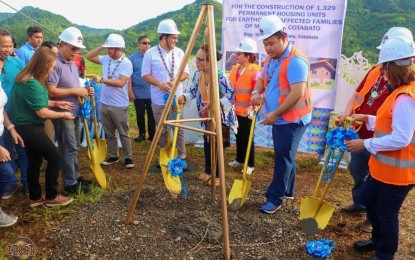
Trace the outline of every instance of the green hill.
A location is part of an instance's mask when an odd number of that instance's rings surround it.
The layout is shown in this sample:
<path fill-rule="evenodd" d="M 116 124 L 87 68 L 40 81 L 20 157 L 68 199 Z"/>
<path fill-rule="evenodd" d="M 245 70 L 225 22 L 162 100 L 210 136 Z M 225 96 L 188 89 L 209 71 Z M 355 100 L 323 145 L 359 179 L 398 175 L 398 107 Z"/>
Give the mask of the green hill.
<path fill-rule="evenodd" d="M 342 51 L 346 56 L 350 56 L 355 52 L 362 50 L 365 57 L 369 58 L 371 62 L 375 62 L 377 58 L 378 52 L 374 49 L 380 42 L 384 34 L 390 27 L 397 26 L 407 27 L 415 33 L 415 1 L 409 0 L 349 0 L 346 16 L 343 40 Z M 194 3 L 184 6 L 181 10 L 169 12 L 148 20 L 139 23 L 131 27 L 121 31 L 106 29 L 97 29 L 72 23 L 62 16 L 36 8 L 30 7 L 25 7 L 21 11 L 38 21 L 55 32 L 59 33 L 65 28 L 69 26 L 74 26 L 78 28 L 83 32 L 87 48 L 91 49 L 102 43 L 107 35 L 112 32 L 117 32 L 124 36 L 127 46 L 126 52 L 129 54 L 136 50 L 136 41 L 139 35 L 148 35 L 155 43 L 157 40 L 157 25 L 163 19 L 170 18 L 175 20 L 181 32 L 180 39 L 178 46 L 185 49 L 194 28 L 194 25 L 200 12 L 200 5 L 208 1 L 202 0 L 196 0 Z M 19 46 L 23 44 L 26 40 L 25 35 L 27 27 L 36 25 L 36 23 L 28 18 L 20 14 L 0 13 L 0 26 L 9 29 L 13 34 L 17 40 Z M 221 39 L 222 15 L 222 4 L 213 1 L 209 1 L 214 4 L 215 15 L 216 37 L 218 46 L 220 46 Z M 44 39 L 57 41 L 57 35 L 44 28 Z M 201 33 L 194 48 L 197 48 L 206 41 Z"/>

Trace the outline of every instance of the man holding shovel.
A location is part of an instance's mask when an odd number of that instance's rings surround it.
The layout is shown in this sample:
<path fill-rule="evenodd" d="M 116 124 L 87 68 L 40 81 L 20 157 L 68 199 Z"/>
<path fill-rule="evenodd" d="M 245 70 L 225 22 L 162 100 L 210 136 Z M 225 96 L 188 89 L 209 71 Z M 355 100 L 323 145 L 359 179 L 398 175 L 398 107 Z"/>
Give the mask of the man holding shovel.
<path fill-rule="evenodd" d="M 54 71 L 49 75 L 48 84 L 48 91 L 50 99 L 56 101 L 54 111 L 63 112 L 58 107 L 58 101 L 68 101 L 74 104 L 74 109 L 70 111 L 75 117 L 74 120 L 54 119 L 53 122 L 55 127 L 59 132 L 56 136 L 61 136 L 62 145 L 61 149 L 62 157 L 62 173 L 64 190 L 69 194 L 75 194 L 81 192 L 88 192 L 91 181 L 78 176 L 79 169 L 77 155 L 80 145 L 80 124 L 81 110 L 77 98 L 80 97 L 86 97 L 94 94 L 94 88 L 85 88 L 79 84 L 78 69 L 74 62 L 73 62 L 81 48 L 86 48 L 83 44 L 83 37 L 79 29 L 73 27 L 69 27 L 63 31 L 59 37 L 58 58 Z"/>
<path fill-rule="evenodd" d="M 165 93 L 171 90 L 176 80 L 183 81 L 189 77 L 189 70 L 187 64 L 184 72 L 181 76 L 181 78 L 177 78 L 178 71 L 184 56 L 184 51 L 176 47 L 178 40 L 178 35 L 180 34 L 174 21 L 170 19 L 160 21 L 157 31 L 160 41 L 158 45 L 151 48 L 145 53 L 142 64 L 142 78 L 147 82 L 151 84 L 151 96 L 152 108 L 156 124 L 159 124 L 165 106 L 164 97 Z M 185 160 L 186 156 L 184 133 L 184 129 L 179 128 L 177 143 L 178 155 L 181 159 Z M 168 134 L 166 128 L 164 128 L 160 137 L 159 144 L 160 148 L 166 148 L 168 145 Z M 183 95 L 183 87 L 180 83 L 175 94 L 178 97 Z"/>
<path fill-rule="evenodd" d="M 264 47 L 269 57 L 257 82 L 252 93 L 251 102 L 255 105 L 260 105 L 262 98 L 261 94 L 265 91 L 264 95 L 266 111 L 267 111 L 266 118 L 259 123 L 266 125 L 272 125 L 273 140 L 274 146 L 274 168 L 273 179 L 267 190 L 267 202 L 260 207 L 260 212 L 271 214 L 276 212 L 282 205 L 284 198 L 293 198 L 295 186 L 296 168 L 296 154 L 300 140 L 304 133 L 311 118 L 312 104 L 311 97 L 311 90 L 308 84 L 309 64 L 305 55 L 288 41 L 285 26 L 279 17 L 271 15 L 262 18 L 259 25 L 260 31 L 260 35 L 259 39 L 263 41 Z"/>
<path fill-rule="evenodd" d="M 101 103 L 100 110 L 102 123 L 106 134 L 109 157 L 101 164 L 106 165 L 110 165 L 119 161 L 118 154 L 118 147 L 116 131 L 118 132 L 122 144 L 124 160 L 124 164 L 127 169 L 133 168 L 134 164 L 132 160 L 132 147 L 129 133 L 128 112 L 129 101 L 128 90 L 128 81 L 133 72 L 133 67 L 131 62 L 125 55 L 123 51 L 125 47 L 125 42 L 122 36 L 118 34 L 110 34 L 104 44 L 90 51 L 86 56 L 87 59 L 94 63 L 102 65 L 103 71 L 103 76 L 94 76 L 93 80 L 102 84 L 101 95 Z M 105 48 L 108 55 L 99 55 Z"/>

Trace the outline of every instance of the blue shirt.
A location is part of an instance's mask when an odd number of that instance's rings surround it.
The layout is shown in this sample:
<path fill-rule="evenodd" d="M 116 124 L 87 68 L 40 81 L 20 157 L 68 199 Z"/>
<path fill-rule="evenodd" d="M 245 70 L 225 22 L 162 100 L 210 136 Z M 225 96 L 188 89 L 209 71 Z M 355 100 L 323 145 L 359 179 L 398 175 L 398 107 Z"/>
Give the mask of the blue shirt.
<path fill-rule="evenodd" d="M 2 72 L 0 76 L 1 85 L 7 95 L 8 101 L 5 106 L 6 112 L 7 110 L 8 114 L 11 108 L 11 94 L 15 79 L 18 73 L 24 68 L 24 64 L 21 60 L 17 58 L 9 55 L 4 64 L 4 66 Z"/>
<path fill-rule="evenodd" d="M 144 55 L 139 51 L 137 51 L 130 56 L 129 59 L 133 65 L 133 73 L 131 78 L 132 82 L 132 89 L 136 99 L 151 99 L 151 89 L 150 91 L 151 84 L 150 84 L 143 80 L 141 76 L 142 64 Z"/>
<path fill-rule="evenodd" d="M 269 66 L 265 65 L 261 73 L 261 77 L 264 78 L 266 72 L 268 79 L 272 74 L 272 79 L 267 85 L 265 92 L 265 106 L 267 113 L 274 111 L 279 107 L 280 90 L 279 83 L 279 72 L 282 61 L 285 58 L 289 55 L 292 49 L 292 45 L 289 44 L 281 57 L 281 60 L 277 59 L 269 59 Z M 290 85 L 301 82 L 307 82 L 308 78 L 309 68 L 309 64 L 303 57 L 299 56 L 293 56 L 290 61 L 287 68 L 287 75 L 288 81 Z M 297 123 L 301 121 L 305 124 L 309 123 L 311 120 L 311 112 L 301 118 L 302 119 L 293 122 Z M 283 124 L 294 123 L 286 121 L 280 116 L 274 124 L 279 125 Z"/>
<path fill-rule="evenodd" d="M 27 64 L 32 57 L 35 52 L 37 48 L 32 47 L 27 41 L 25 44 L 18 49 L 16 51 L 17 56 L 23 61 L 25 65 Z"/>

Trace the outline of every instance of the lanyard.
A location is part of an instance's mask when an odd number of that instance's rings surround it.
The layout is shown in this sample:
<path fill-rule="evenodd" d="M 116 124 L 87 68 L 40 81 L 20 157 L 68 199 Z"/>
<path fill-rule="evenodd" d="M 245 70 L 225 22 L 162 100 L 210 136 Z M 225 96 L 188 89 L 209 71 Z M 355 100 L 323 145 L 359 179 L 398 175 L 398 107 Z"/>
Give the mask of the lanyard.
<path fill-rule="evenodd" d="M 163 56 L 160 48 L 159 45 L 157 46 L 159 54 L 162 60 L 164 66 L 169 75 L 171 81 L 175 80 L 174 79 L 174 52 L 172 49 L 172 58 L 171 71 L 168 70 L 167 64 L 164 58 L 164 56 Z"/>
<path fill-rule="evenodd" d="M 121 60 L 117 61 L 113 61 L 117 63 L 117 64 L 113 70 L 111 74 L 110 71 L 110 67 L 112 59 L 110 58 L 108 65 L 108 69 L 107 74 L 108 79 L 112 79 L 112 78 L 114 75 L 120 64 L 123 60 L 125 56 L 125 54 L 123 54 L 121 58 Z"/>

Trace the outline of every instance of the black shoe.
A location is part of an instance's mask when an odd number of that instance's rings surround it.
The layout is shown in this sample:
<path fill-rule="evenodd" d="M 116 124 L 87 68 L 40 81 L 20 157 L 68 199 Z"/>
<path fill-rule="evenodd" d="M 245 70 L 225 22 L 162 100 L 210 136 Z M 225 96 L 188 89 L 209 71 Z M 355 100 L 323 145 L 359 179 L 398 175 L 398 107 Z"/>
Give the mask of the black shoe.
<path fill-rule="evenodd" d="M 149 136 L 147 140 L 152 141 L 153 141 L 153 137 L 154 138 L 152 135 L 150 138 Z"/>
<path fill-rule="evenodd" d="M 124 164 L 127 169 L 130 169 L 134 167 L 134 163 L 133 163 L 132 159 L 128 158 L 126 158 Z"/>
<path fill-rule="evenodd" d="M 366 252 L 373 251 L 377 248 L 376 247 L 375 243 L 371 240 L 366 240 L 364 241 L 356 241 L 353 245 L 354 249 L 359 252 Z"/>
<path fill-rule="evenodd" d="M 365 213 L 367 209 L 359 207 L 354 204 L 352 204 L 350 205 L 345 207 L 340 210 L 344 213 L 351 214 L 356 214 Z"/>
<path fill-rule="evenodd" d="M 111 164 L 119 162 L 119 159 L 116 157 L 111 157 L 109 158 L 100 164 L 105 165 L 111 165 Z"/>
<path fill-rule="evenodd" d="M 80 184 L 85 185 L 89 186 L 92 185 L 93 182 L 90 180 L 82 178 L 84 177 L 80 177 L 77 179 L 78 183 L 82 183 Z"/>
<path fill-rule="evenodd" d="M 145 136 L 143 135 L 139 135 L 138 137 L 134 138 L 134 141 L 139 142 L 144 141 L 145 140 Z"/>
<path fill-rule="evenodd" d="M 91 190 L 90 189 L 88 185 L 84 185 L 78 182 L 77 184 L 71 186 L 65 187 L 64 186 L 64 190 L 67 194 L 74 195 L 82 193 L 87 193 Z"/>

